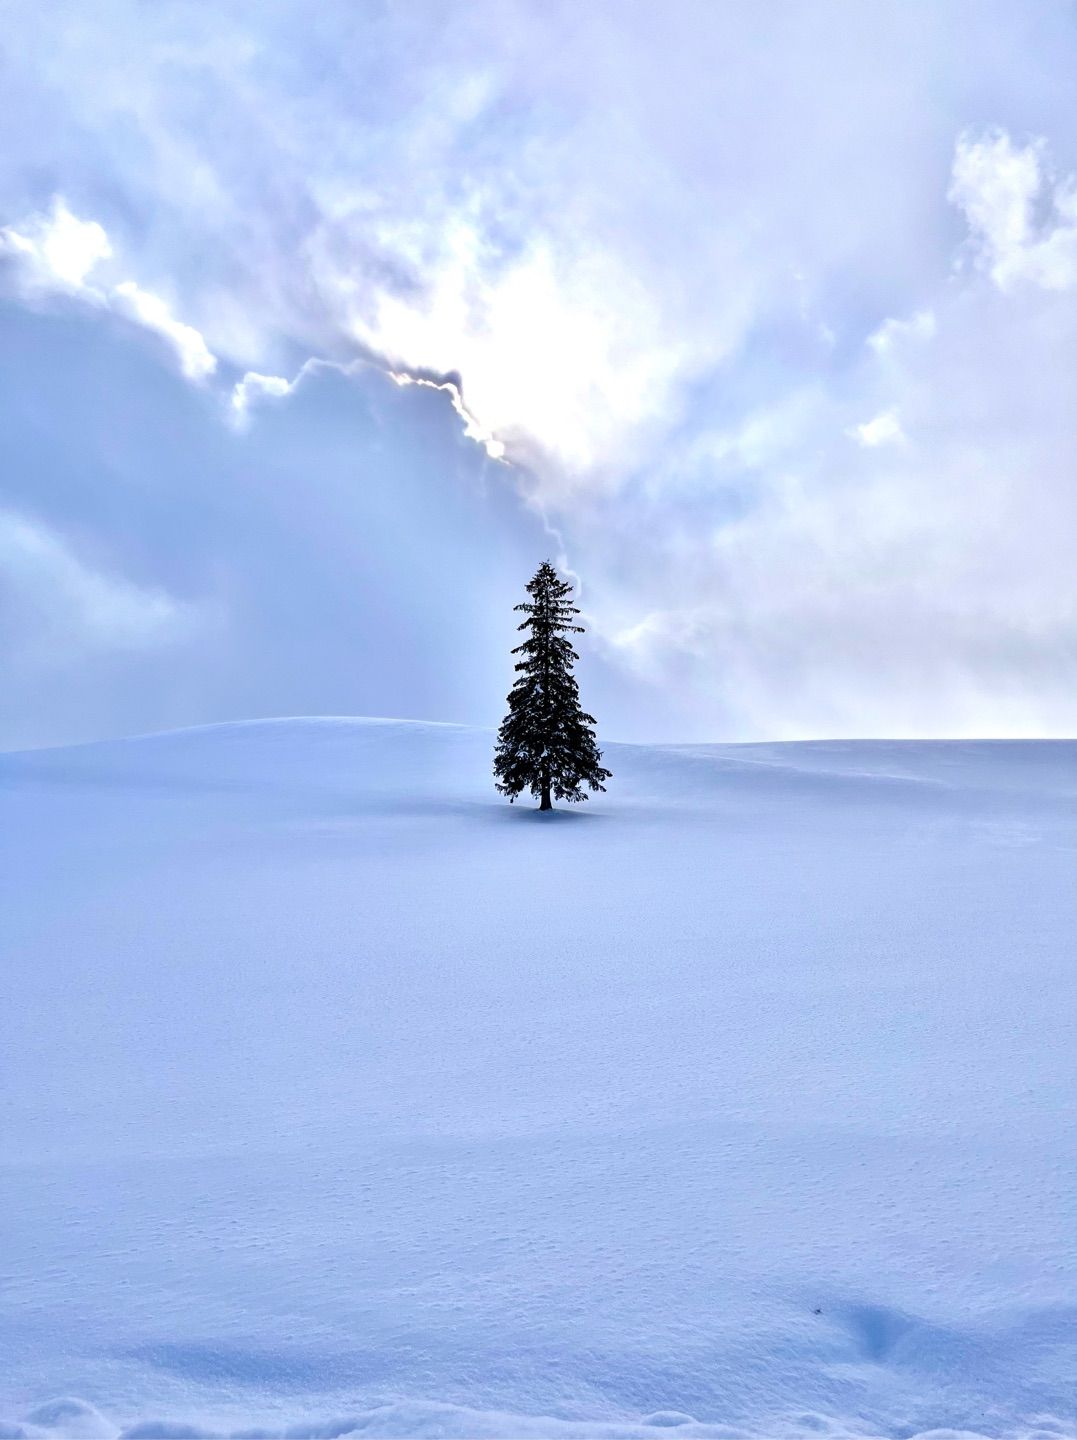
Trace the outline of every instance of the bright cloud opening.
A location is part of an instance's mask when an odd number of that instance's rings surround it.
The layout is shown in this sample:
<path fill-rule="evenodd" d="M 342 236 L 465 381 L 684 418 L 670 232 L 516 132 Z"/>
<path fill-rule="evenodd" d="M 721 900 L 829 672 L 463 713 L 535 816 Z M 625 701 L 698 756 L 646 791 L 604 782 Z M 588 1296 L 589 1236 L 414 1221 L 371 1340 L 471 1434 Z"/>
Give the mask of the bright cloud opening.
<path fill-rule="evenodd" d="M 61 289 L 79 292 L 86 288 L 88 277 L 101 262 L 110 258 L 114 253 L 107 233 L 97 221 L 82 220 L 71 213 L 62 197 L 56 197 L 49 212 L 32 216 L 18 227 L 12 226 L 0 228 L 0 253 L 17 261 L 23 282 L 30 289 Z"/>

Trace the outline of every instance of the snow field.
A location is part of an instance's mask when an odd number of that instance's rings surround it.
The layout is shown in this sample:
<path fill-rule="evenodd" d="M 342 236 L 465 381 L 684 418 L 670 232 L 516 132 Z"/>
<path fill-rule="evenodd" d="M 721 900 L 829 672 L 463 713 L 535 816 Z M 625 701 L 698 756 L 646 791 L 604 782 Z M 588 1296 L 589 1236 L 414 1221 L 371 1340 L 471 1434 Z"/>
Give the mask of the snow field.
<path fill-rule="evenodd" d="M 5 984 L 0 1409 L 10 1435 L 256 1434 L 714 1436 L 1073 1436 L 1077 1366 L 1077 1026 L 1077 746 L 1062 741 L 609 748 L 610 793 L 547 817 L 492 794 L 489 734 L 406 722 L 303 720 L 214 727 L 118 743 L 0 757 Z"/>

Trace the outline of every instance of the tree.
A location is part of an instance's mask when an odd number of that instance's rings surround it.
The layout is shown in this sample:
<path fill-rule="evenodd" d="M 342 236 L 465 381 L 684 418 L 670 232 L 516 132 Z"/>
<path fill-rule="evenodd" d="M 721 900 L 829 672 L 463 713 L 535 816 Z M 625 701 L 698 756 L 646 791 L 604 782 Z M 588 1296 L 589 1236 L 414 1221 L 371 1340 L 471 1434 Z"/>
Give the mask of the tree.
<path fill-rule="evenodd" d="M 574 803 L 587 799 L 584 787 L 601 792 L 612 772 L 602 767 L 593 729 L 595 718 L 582 710 L 572 666 L 579 656 L 565 635 L 584 631 L 573 619 L 580 611 L 570 601 L 572 585 L 559 579 L 550 562 L 543 562 L 526 588 L 531 600 L 513 607 L 527 616 L 517 628 L 528 633 L 526 640 L 511 652 L 522 657 L 515 666 L 517 678 L 507 699 L 509 710 L 499 729 L 494 764 L 496 789 L 512 801 L 526 789 L 541 798 L 540 811 L 553 809 L 551 796 Z"/>

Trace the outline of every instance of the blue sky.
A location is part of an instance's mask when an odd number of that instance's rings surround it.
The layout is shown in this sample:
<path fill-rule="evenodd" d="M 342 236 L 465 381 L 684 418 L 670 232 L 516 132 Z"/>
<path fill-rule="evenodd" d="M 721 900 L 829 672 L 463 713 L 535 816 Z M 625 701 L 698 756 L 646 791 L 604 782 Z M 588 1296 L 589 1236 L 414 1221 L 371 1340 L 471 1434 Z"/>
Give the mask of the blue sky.
<path fill-rule="evenodd" d="M 1077 103 L 1077 11 L 1071 3 L 731 4 L 469 4 L 51 4 L 1 0 L 0 53 L 5 143 L 0 164 L 0 646 L 5 680 L 0 745 L 38 745 L 239 716 L 368 712 L 496 724 L 510 682 L 511 604 L 546 554 L 579 577 L 586 621 L 583 692 L 608 738 L 797 738 L 811 735 L 1077 734 Z"/>

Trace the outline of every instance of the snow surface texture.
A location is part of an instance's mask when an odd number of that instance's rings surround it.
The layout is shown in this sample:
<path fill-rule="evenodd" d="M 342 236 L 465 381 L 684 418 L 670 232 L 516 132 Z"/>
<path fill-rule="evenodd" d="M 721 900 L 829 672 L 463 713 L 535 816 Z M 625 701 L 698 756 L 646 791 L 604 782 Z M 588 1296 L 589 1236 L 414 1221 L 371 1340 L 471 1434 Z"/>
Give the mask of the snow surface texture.
<path fill-rule="evenodd" d="M 489 734 L 416 723 L 301 720 L 215 727 L 119 743 L 0 757 L 4 954 L 0 1435 L 589 1436 L 1075 1436 L 1077 1357 L 1077 880 L 1077 745 L 1065 743 L 875 743 L 606 749 L 615 777 L 608 795 L 546 817 L 491 792 Z"/>

